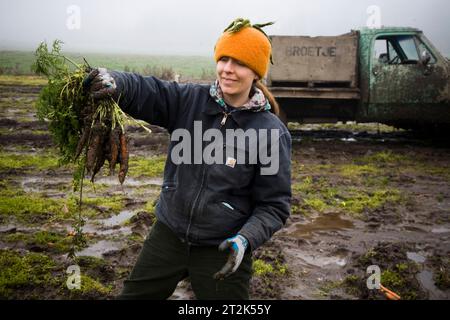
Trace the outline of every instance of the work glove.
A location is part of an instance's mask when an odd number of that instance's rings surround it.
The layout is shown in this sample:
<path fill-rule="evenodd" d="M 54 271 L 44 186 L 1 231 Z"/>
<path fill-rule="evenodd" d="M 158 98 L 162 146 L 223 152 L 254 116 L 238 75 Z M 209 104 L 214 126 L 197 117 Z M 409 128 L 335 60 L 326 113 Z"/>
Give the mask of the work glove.
<path fill-rule="evenodd" d="M 106 68 L 96 68 L 91 71 L 83 80 L 83 86 L 84 90 L 89 92 L 94 100 L 98 100 L 103 99 L 110 97 L 115 97 L 117 88 L 115 80 L 107 70 Z"/>
<path fill-rule="evenodd" d="M 230 247 L 230 251 L 231 249 L 228 259 L 226 263 L 221 270 L 214 274 L 214 279 L 221 280 L 227 277 L 236 271 L 243 260 L 244 254 L 248 246 L 248 240 L 244 236 L 240 235 L 235 236 L 227 239 L 222 242 L 219 247 L 219 251 L 223 251 Z"/>

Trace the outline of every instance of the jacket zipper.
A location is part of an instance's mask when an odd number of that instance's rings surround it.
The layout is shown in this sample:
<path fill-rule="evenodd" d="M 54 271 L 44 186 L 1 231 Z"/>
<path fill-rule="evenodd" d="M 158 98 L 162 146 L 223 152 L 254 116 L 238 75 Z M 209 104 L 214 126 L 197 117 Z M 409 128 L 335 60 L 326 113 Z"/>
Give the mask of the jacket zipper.
<path fill-rule="evenodd" d="M 206 166 L 203 167 L 202 176 L 201 185 L 192 205 L 190 213 L 189 222 L 186 232 L 186 241 L 189 245 L 189 234 L 191 226 L 195 208 L 196 206 L 200 195 L 203 190 L 204 182 L 205 180 Z"/>
<path fill-rule="evenodd" d="M 189 219 L 189 223 L 187 228 L 185 237 L 188 244 L 190 244 L 189 239 L 189 234 L 192 223 L 194 212 L 196 206 L 201 193 L 202 193 L 204 185 L 207 167 L 208 166 L 204 165 L 202 173 L 202 178 L 200 188 L 195 198 L 191 208 Z M 220 123 L 220 130 L 224 126 L 228 117 L 230 113 L 231 112 L 223 112 L 224 115 Z"/>
<path fill-rule="evenodd" d="M 230 113 L 224 112 L 223 113 L 224 115 L 221 121 L 220 125 L 223 126 L 224 126 L 228 117 Z"/>

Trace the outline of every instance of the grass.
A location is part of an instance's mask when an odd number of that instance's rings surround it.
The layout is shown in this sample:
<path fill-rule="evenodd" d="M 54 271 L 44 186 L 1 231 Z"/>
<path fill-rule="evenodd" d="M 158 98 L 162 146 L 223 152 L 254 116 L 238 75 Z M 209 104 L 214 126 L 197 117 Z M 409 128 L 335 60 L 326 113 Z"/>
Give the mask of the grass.
<path fill-rule="evenodd" d="M 139 157 L 131 157 L 129 163 L 129 170 L 128 175 L 132 177 L 146 176 L 151 177 L 159 177 L 163 175 L 166 158 L 166 156 L 158 156 L 149 158 Z"/>
<path fill-rule="evenodd" d="M 15 75 L 3 74 L 1 75 L 0 76 L 0 85 L 17 85 L 38 86 L 42 86 L 47 84 L 47 80 L 43 77 L 32 75 Z M 0 51 L 0 56 L 1 58 L 2 54 Z M 3 60 L 0 64 L 1 66 L 2 64 Z"/>
<path fill-rule="evenodd" d="M 370 211 L 382 207 L 386 204 L 398 204 L 402 202 L 403 198 L 399 190 L 391 188 L 384 189 L 364 190 L 356 188 L 342 186 L 338 188 L 327 188 L 314 192 L 314 191 L 303 195 L 301 194 L 296 197 L 302 199 L 302 205 L 293 207 L 293 213 L 299 213 L 307 215 L 311 210 L 321 213 L 328 211 L 328 210 L 337 211 L 356 217 L 360 216 L 366 210 Z"/>
<path fill-rule="evenodd" d="M 34 106 L 35 101 L 35 97 L 26 96 L 22 96 L 22 94 L 20 93 L 16 93 L 15 96 L 1 96 L 0 99 L 0 107 L 3 111 L 7 111 L 12 108 L 23 110 L 25 110 L 29 112 L 31 112 L 35 111 Z M 16 96 L 19 94 L 21 96 Z"/>
<path fill-rule="evenodd" d="M 272 275 L 285 275 L 288 271 L 286 266 L 281 264 L 277 261 L 275 261 L 275 266 L 270 263 L 268 263 L 261 259 L 255 259 L 253 262 L 253 274 L 258 277 L 266 277 Z"/>
<path fill-rule="evenodd" d="M 419 172 L 425 175 L 430 175 L 443 177 L 448 180 L 450 180 L 450 166 L 446 162 L 441 166 L 431 165 L 419 155 L 415 155 L 413 156 L 395 153 L 389 150 L 387 151 L 383 151 L 357 158 L 354 160 L 355 164 L 362 165 L 372 166 L 380 173 L 387 173 L 388 169 L 392 175 L 393 170 L 393 166 L 398 173 L 405 173 L 412 172 L 417 173 Z M 386 172 L 381 172 L 380 170 L 384 170 Z"/>
<path fill-rule="evenodd" d="M 294 160 L 292 165 L 293 179 L 292 189 L 295 201 L 292 206 L 292 213 L 308 215 L 311 211 L 322 213 L 330 210 L 336 211 L 356 217 L 361 217 L 362 213 L 375 210 L 388 204 L 394 206 L 405 204 L 408 199 L 408 194 L 406 190 L 398 189 L 396 182 L 401 175 L 408 175 L 412 170 L 415 174 L 432 175 L 430 174 L 450 179 L 450 166 L 428 166 L 420 156 L 414 158 L 408 154 L 399 154 L 388 149 L 354 158 L 353 162 L 347 163 L 339 163 L 332 165 L 306 165 Z"/>
<path fill-rule="evenodd" d="M 294 204 L 292 208 L 292 212 L 307 215 L 312 211 L 322 213 L 330 210 L 337 211 L 356 217 L 360 216 L 365 210 L 374 210 L 383 206 L 388 203 L 393 204 L 400 204 L 405 198 L 398 189 L 389 186 L 389 179 L 381 173 L 385 173 L 372 164 L 344 164 L 342 165 L 336 165 L 333 172 L 325 172 L 321 171 L 321 175 L 317 174 L 304 176 L 298 179 L 292 185 L 292 189 L 294 197 L 301 200 L 299 204 Z"/>
<path fill-rule="evenodd" d="M 55 156 L 51 151 L 46 151 L 45 153 L 37 154 L 18 154 L 10 152 L 6 152 L 2 151 L 0 155 L 0 171 L 4 171 L 14 169 L 34 169 L 36 170 L 55 169 L 59 167 L 58 160 Z"/>
<path fill-rule="evenodd" d="M 372 175 L 372 176 L 380 174 L 380 170 L 375 166 L 370 164 L 363 165 L 353 164 L 346 164 L 339 166 L 340 174 L 340 175 L 346 178 L 358 178 L 362 176 L 367 176 Z"/>
<path fill-rule="evenodd" d="M 339 203 L 340 207 L 347 213 L 354 216 L 358 216 L 365 210 L 372 210 L 383 207 L 387 203 L 395 204 L 401 202 L 402 198 L 400 193 L 401 192 L 395 189 L 384 189 L 376 190 L 372 192 L 363 191 L 355 188 L 352 188 L 347 196 L 344 200 Z"/>
<path fill-rule="evenodd" d="M 80 289 L 76 289 L 68 290 L 66 282 L 68 278 L 63 266 L 57 264 L 53 259 L 46 255 L 38 253 L 31 253 L 21 254 L 15 251 L 9 250 L 0 250 L 0 299 L 12 299 L 16 298 L 39 299 L 52 298 L 89 299 L 110 297 L 112 290 L 112 285 L 106 286 L 93 276 L 85 274 L 82 270 L 80 277 Z M 94 262 L 90 261 L 90 265 L 97 268 L 101 265 L 98 261 Z M 83 269 L 87 264 L 82 264 Z"/>
<path fill-rule="evenodd" d="M 81 274 L 80 283 L 80 289 L 74 289 L 70 290 L 67 287 L 65 283 L 61 286 L 64 291 L 69 290 L 69 296 L 70 299 L 91 298 L 96 299 L 110 295 L 112 291 L 112 286 L 105 286 L 97 280 L 89 276 Z"/>
<path fill-rule="evenodd" d="M 154 216 L 156 207 L 156 200 L 154 199 L 150 200 L 145 204 L 145 205 L 143 209 L 152 216 Z"/>
<path fill-rule="evenodd" d="M 399 263 L 382 271 L 380 281 L 383 286 L 399 294 L 402 300 L 408 300 L 423 299 L 417 289 L 412 283 L 414 276 L 418 271 L 416 265 L 408 262 L 409 263 Z M 345 278 L 341 284 L 347 293 L 363 299 L 379 299 L 384 298 L 381 292 L 377 291 L 373 291 L 369 293 L 367 289 L 365 288 L 366 276 L 350 275 Z M 369 294 L 369 296 L 365 295 Z"/>
<path fill-rule="evenodd" d="M 124 200 L 125 195 L 113 195 L 115 196 L 95 197 L 96 198 L 91 197 L 87 197 L 83 198 L 83 202 L 86 206 L 100 209 L 102 211 L 114 212 L 117 213 L 123 209 L 125 205 Z"/>
<path fill-rule="evenodd" d="M 214 74 L 215 68 L 215 64 L 212 57 L 203 56 L 145 55 L 115 54 L 99 54 L 89 53 L 83 54 L 62 52 L 74 61 L 81 62 L 84 56 L 91 66 L 101 66 L 112 70 L 123 71 L 126 69 L 135 70 L 139 72 L 149 67 L 170 67 L 183 78 L 189 78 L 200 79 L 206 75 Z M 31 66 L 35 58 L 33 52 L 19 51 L 0 51 L 0 65 L 5 71 L 20 74 L 27 74 L 31 73 Z"/>
<path fill-rule="evenodd" d="M 23 191 L 11 189 L 0 190 L 0 216 L 10 217 L 12 216 L 22 222 L 32 223 L 37 221 L 70 218 L 70 212 L 75 212 L 76 208 L 75 201 L 67 201 L 63 199 L 59 200 L 51 199 L 36 193 L 24 193 Z M 66 206 L 68 209 L 64 210 Z"/>
<path fill-rule="evenodd" d="M 94 194 L 107 192 L 110 188 L 109 184 L 104 183 L 92 182 L 90 180 L 86 179 L 84 182 L 83 188 L 83 192 L 90 193 L 94 193 Z M 107 169 L 107 173 L 105 167 L 104 170 L 99 173 L 109 174 L 109 169 Z M 100 174 L 97 175 L 100 176 Z"/>
<path fill-rule="evenodd" d="M 397 165 L 402 164 L 409 165 L 418 160 L 413 159 L 406 155 L 395 153 L 389 150 L 385 151 L 381 151 L 373 154 L 363 156 L 355 159 L 354 162 L 364 164 L 368 164 L 375 165 L 379 167 L 383 167 L 387 165 Z"/>
<path fill-rule="evenodd" d="M 386 287 L 400 294 L 402 300 L 414 300 L 418 298 L 417 292 L 409 288 L 408 283 L 408 278 L 410 273 L 414 274 L 418 272 L 417 266 L 413 263 L 398 263 L 392 268 L 386 270 L 381 273 L 381 284 Z"/>
<path fill-rule="evenodd" d="M 66 198 L 58 199 L 49 198 L 46 194 L 34 192 L 25 192 L 19 188 L 8 186 L 5 182 L 0 185 L 0 216 L 9 217 L 14 217 L 19 221 L 25 223 L 36 223 L 36 221 L 62 221 L 74 219 L 78 214 L 77 196 L 69 194 Z M 125 195 L 113 195 L 115 196 L 93 197 L 84 196 L 83 201 L 82 216 L 86 218 L 91 218 L 106 217 L 113 213 L 117 213 L 123 209 L 125 205 Z"/>
<path fill-rule="evenodd" d="M 48 249 L 48 251 L 54 251 L 60 253 L 66 253 L 69 251 L 71 243 L 71 238 L 54 232 L 44 231 L 43 230 L 33 234 L 17 233 L 9 234 L 3 237 L 3 241 L 8 242 L 17 242 L 21 241 L 30 246 L 39 246 Z"/>
<path fill-rule="evenodd" d="M 55 262 L 49 257 L 45 255 L 37 253 L 28 253 L 22 256 L 14 251 L 6 250 L 0 250 L 0 299 L 6 299 L 11 297 L 16 289 L 21 289 L 53 285 L 57 284 L 57 281 L 52 273 L 55 270 L 56 266 Z"/>
<path fill-rule="evenodd" d="M 43 130 L 38 130 L 22 129 L 21 131 L 20 129 L 20 134 L 42 135 L 48 135 L 49 133 L 49 131 Z M 17 133 L 17 132 L 18 131 L 13 128 L 0 128 L 0 135 L 13 135 Z"/>
<path fill-rule="evenodd" d="M 260 259 L 257 259 L 253 261 L 253 274 L 258 277 L 265 276 L 274 272 L 274 269 L 272 265 L 268 263 L 267 263 Z"/>

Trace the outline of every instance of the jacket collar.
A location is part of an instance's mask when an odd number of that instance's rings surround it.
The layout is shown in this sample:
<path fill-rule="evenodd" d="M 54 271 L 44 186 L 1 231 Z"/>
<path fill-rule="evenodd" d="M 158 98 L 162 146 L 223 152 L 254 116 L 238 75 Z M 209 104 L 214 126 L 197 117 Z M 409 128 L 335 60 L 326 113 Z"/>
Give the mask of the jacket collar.
<path fill-rule="evenodd" d="M 252 97 L 243 107 L 237 108 L 233 111 L 229 113 L 229 117 L 230 117 L 237 123 L 239 127 L 244 128 L 248 122 L 255 116 L 253 113 L 258 112 L 264 112 L 270 110 L 271 106 L 260 89 L 255 88 L 255 93 Z M 212 84 L 209 91 L 211 99 L 207 105 L 203 112 L 208 115 L 213 115 L 222 114 L 226 113 L 226 104 L 223 98 L 222 92 L 219 85 L 217 79 L 216 82 Z"/>
<path fill-rule="evenodd" d="M 271 106 L 269 102 L 264 95 L 264 94 L 258 87 L 253 87 L 254 93 L 252 97 L 243 105 L 239 106 L 241 110 L 243 109 L 255 112 L 270 110 Z M 223 98 L 223 93 L 220 87 L 218 79 L 210 87 L 209 93 L 212 98 L 226 111 L 226 104 Z"/>

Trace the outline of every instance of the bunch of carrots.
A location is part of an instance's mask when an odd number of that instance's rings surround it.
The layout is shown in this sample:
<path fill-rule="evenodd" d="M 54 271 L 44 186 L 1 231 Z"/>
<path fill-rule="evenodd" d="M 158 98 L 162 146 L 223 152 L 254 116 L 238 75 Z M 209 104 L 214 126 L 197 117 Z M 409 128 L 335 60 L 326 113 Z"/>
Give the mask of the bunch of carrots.
<path fill-rule="evenodd" d="M 101 105 L 96 107 L 91 104 L 83 109 L 82 130 L 80 134 L 81 135 L 76 148 L 75 159 L 85 152 L 85 166 L 87 173 L 91 175 L 91 181 L 94 182 L 94 177 L 104 165 L 107 159 L 109 163 L 109 174 L 114 176 L 116 164 L 120 164 L 119 175 L 118 173 L 119 182 L 123 185 L 128 169 L 128 165 L 129 153 L 127 145 L 127 139 L 122 125 L 115 124 L 120 121 L 120 115 L 114 115 L 118 110 L 107 105 Z"/>
<path fill-rule="evenodd" d="M 35 53 L 36 60 L 33 66 L 36 73 L 47 77 L 48 83 L 41 91 L 36 103 L 38 118 L 47 122 L 54 141 L 59 149 L 60 157 L 59 164 L 74 164 L 76 168 L 73 177 L 73 183 L 74 191 L 79 191 L 78 212 L 78 217 L 74 223 L 73 244 L 68 257 L 75 257 L 75 251 L 84 246 L 86 242 L 82 230 L 84 223 L 82 216 L 83 190 L 83 180 L 86 174 L 91 174 L 91 182 L 108 159 L 109 165 L 109 171 L 111 175 L 115 175 L 115 167 L 120 164 L 118 176 L 119 182 L 123 184 L 127 174 L 129 154 L 124 126 L 126 120 L 130 120 L 139 125 L 148 132 L 152 132 L 141 123 L 125 114 L 113 98 L 103 99 L 95 102 L 83 86 L 83 81 L 92 69 L 86 60 L 80 64 L 61 54 L 61 41 L 56 40 L 50 49 L 44 42 L 39 45 Z"/>
<path fill-rule="evenodd" d="M 37 102 L 37 113 L 39 118 L 48 122 L 50 131 L 60 151 L 60 164 L 76 163 L 78 167 L 74 175 L 74 189 L 77 190 L 81 183 L 85 173 L 90 174 L 92 183 L 96 175 L 108 159 L 110 175 L 114 175 L 116 165 L 120 164 L 118 178 L 122 185 L 127 174 L 129 155 L 124 127 L 127 116 L 112 98 L 98 101 L 94 101 L 83 87 L 83 80 L 92 69 L 86 61 L 80 64 L 61 54 L 61 42 L 56 39 L 50 51 L 46 43 L 41 43 L 35 52 L 36 60 L 34 67 L 36 72 L 48 78 L 48 85 L 43 88 Z"/>

